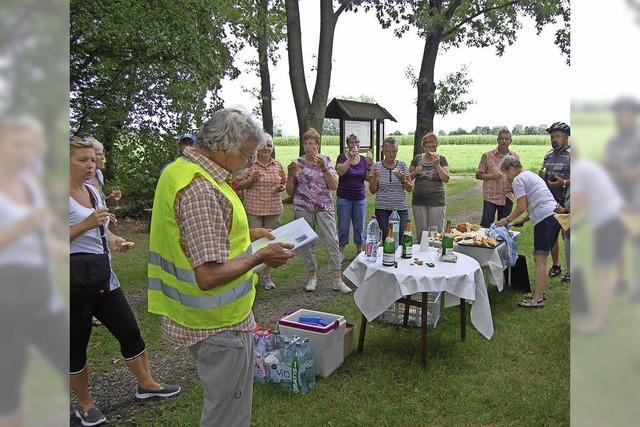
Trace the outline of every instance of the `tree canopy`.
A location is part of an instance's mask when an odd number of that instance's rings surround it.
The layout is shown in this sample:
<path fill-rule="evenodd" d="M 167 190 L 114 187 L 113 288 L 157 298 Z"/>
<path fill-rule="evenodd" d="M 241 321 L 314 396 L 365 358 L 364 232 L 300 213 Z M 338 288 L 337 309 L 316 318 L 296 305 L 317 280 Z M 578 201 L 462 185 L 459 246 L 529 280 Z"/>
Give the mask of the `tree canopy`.
<path fill-rule="evenodd" d="M 161 133 L 172 134 L 193 129 L 203 117 L 222 103 L 218 95 L 221 79 L 226 76 L 235 77 L 239 74 L 231 61 L 242 44 L 229 35 L 235 30 L 231 22 L 238 22 L 242 11 L 233 7 L 234 2 L 226 0 L 187 0 L 180 2 L 165 0 L 146 2 L 131 0 L 114 0 L 107 2 L 96 0 L 76 0 L 71 2 L 71 56 L 70 60 L 71 106 L 71 128 L 74 133 L 92 133 L 105 144 L 108 152 L 122 129 L 154 129 Z"/>

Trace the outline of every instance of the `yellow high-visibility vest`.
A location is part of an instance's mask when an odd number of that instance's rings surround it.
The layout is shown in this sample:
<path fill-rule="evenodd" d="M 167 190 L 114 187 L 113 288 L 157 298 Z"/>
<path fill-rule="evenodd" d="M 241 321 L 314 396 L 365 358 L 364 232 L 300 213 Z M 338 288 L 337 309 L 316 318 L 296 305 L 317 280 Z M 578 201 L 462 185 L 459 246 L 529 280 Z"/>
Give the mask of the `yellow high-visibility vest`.
<path fill-rule="evenodd" d="M 250 314 L 255 296 L 255 284 L 258 278 L 251 270 L 230 282 L 207 291 L 200 290 L 196 282 L 193 266 L 181 247 L 179 228 L 175 215 L 174 204 L 178 192 L 188 186 L 197 175 L 206 179 L 230 201 L 232 208 L 232 217 L 229 235 L 214 237 L 229 240 L 231 250 L 228 260 L 251 254 L 251 245 L 247 217 L 242 203 L 228 183 L 217 181 L 200 166 L 183 158 L 179 158 L 165 168 L 160 177 L 155 193 L 150 231 L 148 270 L 148 311 L 168 317 L 180 325 L 195 329 L 213 329 L 232 325 L 241 322 Z"/>

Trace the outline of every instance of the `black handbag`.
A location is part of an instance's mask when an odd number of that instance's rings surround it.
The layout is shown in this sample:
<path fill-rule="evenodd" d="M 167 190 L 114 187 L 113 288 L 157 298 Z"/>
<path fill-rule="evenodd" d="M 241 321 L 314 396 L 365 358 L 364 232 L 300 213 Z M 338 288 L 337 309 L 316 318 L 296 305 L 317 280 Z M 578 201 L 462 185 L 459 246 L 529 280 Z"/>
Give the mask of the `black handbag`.
<path fill-rule="evenodd" d="M 530 282 L 529 277 L 526 259 L 525 255 L 519 255 L 515 266 L 511 268 L 511 289 L 526 292 L 531 292 Z M 507 283 L 508 277 L 508 270 L 505 270 L 504 274 L 505 276 L 505 283 Z"/>
<path fill-rule="evenodd" d="M 103 254 L 85 253 L 73 253 L 70 257 L 70 288 L 71 296 L 78 297 L 92 298 L 108 294 L 110 289 L 111 269 L 110 265 L 109 252 L 106 240 L 104 225 L 100 224 L 99 228 L 103 247 Z M 97 205 L 94 194 L 90 188 L 86 188 L 88 189 L 93 208 L 97 210 Z"/>

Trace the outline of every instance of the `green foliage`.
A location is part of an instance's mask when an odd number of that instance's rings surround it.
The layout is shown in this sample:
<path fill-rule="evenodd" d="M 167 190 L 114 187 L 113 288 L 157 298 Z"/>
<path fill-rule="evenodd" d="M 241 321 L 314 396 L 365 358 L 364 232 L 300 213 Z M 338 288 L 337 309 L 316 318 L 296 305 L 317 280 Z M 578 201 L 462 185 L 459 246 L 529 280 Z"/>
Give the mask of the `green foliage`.
<path fill-rule="evenodd" d="M 117 163 L 118 167 L 115 181 L 122 191 L 123 195 L 121 216 L 138 217 L 145 214 L 144 209 L 151 208 L 153 204 L 153 199 L 158 179 L 164 166 L 175 159 L 177 152 L 177 145 L 175 139 L 170 135 L 161 135 L 154 131 L 148 130 L 139 134 L 128 134 L 123 136 L 117 141 L 113 155 L 113 161 Z"/>
<path fill-rule="evenodd" d="M 236 77 L 239 71 L 232 66 L 232 59 L 239 47 L 237 41 L 229 39 L 230 21 L 239 19 L 242 13 L 231 0 L 185 0 L 181 2 L 162 0 L 151 2 L 136 0 L 114 0 L 106 2 L 95 0 L 73 0 L 70 6 L 70 54 L 70 87 L 71 128 L 73 133 L 80 134 L 91 133 L 103 142 L 108 155 L 121 132 L 125 134 L 134 130 L 150 129 L 172 135 L 198 126 L 200 121 L 222 103 L 217 94 L 223 77 Z M 113 178 L 112 167 L 108 165 L 107 176 Z"/>

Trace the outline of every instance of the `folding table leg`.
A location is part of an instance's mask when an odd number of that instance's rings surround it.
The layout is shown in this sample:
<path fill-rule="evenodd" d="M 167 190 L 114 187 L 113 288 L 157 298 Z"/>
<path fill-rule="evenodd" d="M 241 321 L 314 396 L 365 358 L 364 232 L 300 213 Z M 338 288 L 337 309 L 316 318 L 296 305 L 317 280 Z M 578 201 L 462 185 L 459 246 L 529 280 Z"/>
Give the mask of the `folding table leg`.
<path fill-rule="evenodd" d="M 421 332 L 420 351 L 420 355 L 421 361 L 423 368 L 426 368 L 427 354 L 427 317 L 428 295 L 427 291 L 422 293 L 421 312 Z"/>
<path fill-rule="evenodd" d="M 409 304 L 405 304 L 403 319 L 403 326 L 406 327 L 407 327 L 408 323 L 408 321 L 410 306 Z M 409 295 L 405 297 L 407 300 L 411 300 L 411 295 Z"/>
<path fill-rule="evenodd" d="M 362 315 L 361 325 L 359 335 L 358 352 L 361 353 L 363 352 L 364 341 L 366 329 L 367 321 L 366 316 Z"/>
<path fill-rule="evenodd" d="M 460 320 L 461 336 L 461 340 L 465 341 L 466 337 L 466 304 L 464 299 L 460 298 Z"/>

